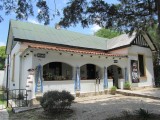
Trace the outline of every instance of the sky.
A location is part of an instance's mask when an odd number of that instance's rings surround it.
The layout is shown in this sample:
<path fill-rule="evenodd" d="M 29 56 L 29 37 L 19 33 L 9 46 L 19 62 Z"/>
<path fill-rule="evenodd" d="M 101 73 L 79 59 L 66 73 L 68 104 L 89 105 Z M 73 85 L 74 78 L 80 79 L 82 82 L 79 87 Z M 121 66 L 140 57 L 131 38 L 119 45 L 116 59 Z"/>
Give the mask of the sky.
<path fill-rule="evenodd" d="M 5 15 L 4 11 L 0 11 L 0 16 L 1 14 L 4 20 L 0 23 L 0 46 L 5 46 L 7 41 L 8 32 L 9 24 L 10 19 L 16 19 L 14 13 L 12 13 L 9 15 Z M 99 26 L 95 24 L 90 26 L 86 28 L 84 28 L 80 25 L 79 24 L 76 26 L 72 27 L 72 26 L 66 29 L 68 30 L 78 32 L 84 34 L 88 34 L 93 35 L 94 33 L 95 32 L 99 30 L 100 28 Z M 62 13 L 63 9 L 67 4 L 67 2 L 70 0 L 55 0 L 56 4 L 56 7 L 60 12 L 61 13 L 60 16 L 56 16 L 50 23 L 49 26 L 54 27 L 56 23 L 58 23 L 61 17 L 62 17 Z M 27 21 L 30 22 L 37 24 L 41 24 L 37 21 L 36 16 L 33 17 L 29 17 Z M 46 0 L 47 2 L 47 3 L 51 9 L 54 9 L 53 4 L 54 4 L 54 0 Z M 104 0 L 111 4 L 118 3 L 118 1 L 116 0 Z M 38 11 L 35 7 L 34 9 L 35 13 L 38 12 Z M 35 0 L 33 0 L 34 4 L 36 3 Z"/>

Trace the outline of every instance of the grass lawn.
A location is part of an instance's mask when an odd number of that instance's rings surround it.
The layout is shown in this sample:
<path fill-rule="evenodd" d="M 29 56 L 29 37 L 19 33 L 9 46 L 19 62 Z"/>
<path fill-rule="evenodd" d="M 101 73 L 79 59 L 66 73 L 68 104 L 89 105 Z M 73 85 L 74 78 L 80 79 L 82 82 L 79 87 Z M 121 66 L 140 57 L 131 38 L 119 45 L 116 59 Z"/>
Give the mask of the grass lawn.
<path fill-rule="evenodd" d="M 5 100 L 4 102 L 3 95 L 3 91 L 0 91 L 0 105 L 4 104 Z"/>

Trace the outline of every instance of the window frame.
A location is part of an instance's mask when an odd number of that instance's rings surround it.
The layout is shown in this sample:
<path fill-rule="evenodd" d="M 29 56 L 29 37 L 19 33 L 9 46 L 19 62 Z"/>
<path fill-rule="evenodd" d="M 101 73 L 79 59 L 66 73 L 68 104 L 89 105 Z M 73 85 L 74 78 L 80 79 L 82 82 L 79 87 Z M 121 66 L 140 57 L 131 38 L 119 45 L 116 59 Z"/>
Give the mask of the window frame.
<path fill-rule="evenodd" d="M 144 54 L 138 54 L 138 64 L 139 74 L 140 78 L 145 77 L 146 77 L 146 72 L 145 59 Z M 139 56 L 142 56 L 143 58 L 143 69 L 144 73 L 141 77 L 140 70 L 140 63 Z"/>

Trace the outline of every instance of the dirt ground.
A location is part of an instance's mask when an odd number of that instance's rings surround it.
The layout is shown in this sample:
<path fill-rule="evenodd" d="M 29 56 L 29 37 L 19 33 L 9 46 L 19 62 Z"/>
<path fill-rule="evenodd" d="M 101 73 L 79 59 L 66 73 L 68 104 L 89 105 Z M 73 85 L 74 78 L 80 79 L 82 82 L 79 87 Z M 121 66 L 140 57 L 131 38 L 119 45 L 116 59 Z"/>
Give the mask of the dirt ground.
<path fill-rule="evenodd" d="M 50 117 L 50 116 L 45 115 L 42 108 L 25 112 L 14 114 L 10 112 L 10 120 L 123 120 L 121 119 L 125 120 L 125 118 L 118 116 L 122 116 L 122 112 L 124 111 L 128 111 L 135 117 L 132 117 L 129 119 L 127 120 L 136 120 L 132 118 L 136 117 L 134 115 L 134 111 L 139 109 L 142 108 L 148 110 L 150 114 L 151 113 L 157 114 L 153 119 L 148 119 L 151 120 L 158 120 L 160 116 L 158 114 L 160 114 L 160 100 L 155 100 L 147 98 L 138 97 L 126 96 L 118 95 L 114 96 L 100 95 L 102 96 L 97 96 L 85 98 L 78 98 L 76 99 L 76 103 L 73 103 L 71 108 L 72 110 L 62 114 L 55 114 Z M 113 118 L 114 116 L 114 119 L 110 119 Z M 159 116 L 158 117 L 158 118 L 155 117 Z"/>

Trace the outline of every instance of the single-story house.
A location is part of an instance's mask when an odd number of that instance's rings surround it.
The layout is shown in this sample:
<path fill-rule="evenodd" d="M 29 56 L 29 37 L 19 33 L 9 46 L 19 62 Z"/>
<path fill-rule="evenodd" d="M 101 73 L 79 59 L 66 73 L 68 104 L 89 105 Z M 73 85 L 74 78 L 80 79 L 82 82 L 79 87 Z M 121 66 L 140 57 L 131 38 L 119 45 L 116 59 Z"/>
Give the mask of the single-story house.
<path fill-rule="evenodd" d="M 67 30 L 40 25 L 27 22 L 22 22 L 11 19 L 9 27 L 7 44 L 6 53 L 9 55 L 8 80 L 9 89 L 26 89 L 31 91 L 30 99 L 34 99 L 39 93 L 43 93 L 50 90 L 66 90 L 73 94 L 80 93 L 80 94 L 91 93 L 96 93 L 100 92 L 102 93 L 106 90 L 110 89 L 113 85 L 120 89 L 124 89 L 124 82 L 129 82 L 132 88 L 137 87 L 153 86 L 154 80 L 153 63 L 152 56 L 153 52 L 156 52 L 156 48 L 151 39 L 149 35 L 145 33 L 139 34 L 134 33 L 130 36 L 126 34 L 123 34 L 117 37 L 110 39 L 68 31 Z"/>

